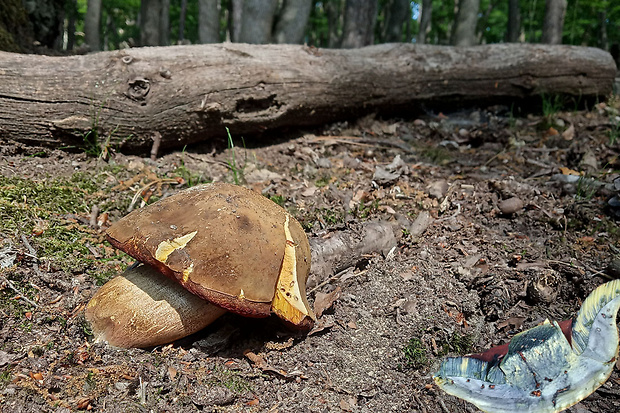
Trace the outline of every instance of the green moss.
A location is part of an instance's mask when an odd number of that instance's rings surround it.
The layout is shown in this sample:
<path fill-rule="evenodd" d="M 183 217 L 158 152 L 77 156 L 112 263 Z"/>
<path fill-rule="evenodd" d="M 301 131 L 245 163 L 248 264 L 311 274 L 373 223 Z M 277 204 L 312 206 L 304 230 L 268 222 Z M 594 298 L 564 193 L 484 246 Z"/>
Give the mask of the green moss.
<path fill-rule="evenodd" d="M 451 353 L 461 354 L 470 353 L 473 347 L 474 341 L 473 336 L 468 334 L 462 335 L 458 332 L 454 332 L 447 342 L 438 342 L 437 344 L 442 349 L 438 352 L 438 356 L 441 357 L 445 356 Z"/>
<path fill-rule="evenodd" d="M 269 197 L 270 200 L 282 207 L 284 207 L 285 198 L 283 196 L 279 195 L 275 195 Z"/>
<path fill-rule="evenodd" d="M 100 245 L 103 240 L 103 234 L 93 231 L 85 222 L 89 217 L 92 205 L 114 205 L 119 199 L 128 197 L 110 197 L 101 190 L 106 174 L 95 175 L 79 172 L 68 178 L 38 181 L 16 178 L 0 177 L 0 231 L 19 241 L 20 235 L 26 235 L 30 243 L 35 250 L 41 264 L 46 264 L 57 270 L 73 273 L 84 273 L 94 276 L 99 282 L 110 278 L 110 274 L 117 271 L 112 269 L 106 261 L 94 255 L 91 249 Z M 111 258 L 129 261 L 122 255 L 117 255 Z M 9 306 L 13 311 L 21 312 L 14 306 Z M 12 282 L 20 282 L 11 277 Z"/>
<path fill-rule="evenodd" d="M 356 208 L 354 212 L 355 216 L 360 219 L 365 219 L 374 213 L 378 212 L 379 202 L 378 200 L 375 200 L 370 203 L 366 203 L 362 201 L 360 203 Z"/>
<path fill-rule="evenodd" d="M 322 177 L 317 180 L 316 179 L 315 186 L 319 188 L 327 186 L 330 182 L 331 178 L 327 176 L 322 176 Z"/>
<path fill-rule="evenodd" d="M 12 375 L 11 371 L 13 367 L 14 366 L 9 366 L 4 369 L 0 374 L 0 387 L 4 387 L 9 384 L 12 380 Z"/>
<path fill-rule="evenodd" d="M 19 295 L 13 290 L 9 288 L 0 289 L 0 308 L 6 313 L 18 319 L 24 319 L 25 313 L 32 310 L 32 306 L 25 301 L 19 298 Z M 11 274 L 12 276 L 8 277 L 15 288 L 25 297 L 33 301 L 38 291 L 28 282 L 28 280 L 16 275 Z"/>
<path fill-rule="evenodd" d="M 446 165 L 452 161 L 452 156 L 449 150 L 441 146 L 433 146 L 422 149 L 421 156 L 425 158 L 431 162 L 438 165 Z"/>
<path fill-rule="evenodd" d="M 421 339 L 414 337 L 412 337 L 406 347 L 403 349 L 405 362 L 406 367 L 413 368 L 417 369 L 428 365 L 428 360 L 426 354 L 427 351 Z"/>
<path fill-rule="evenodd" d="M 215 367 L 212 373 L 212 378 L 207 381 L 207 384 L 211 386 L 222 386 L 227 388 L 236 394 L 242 394 L 248 392 L 252 392 L 252 387 L 249 381 L 243 377 L 238 372 L 217 366 Z"/>

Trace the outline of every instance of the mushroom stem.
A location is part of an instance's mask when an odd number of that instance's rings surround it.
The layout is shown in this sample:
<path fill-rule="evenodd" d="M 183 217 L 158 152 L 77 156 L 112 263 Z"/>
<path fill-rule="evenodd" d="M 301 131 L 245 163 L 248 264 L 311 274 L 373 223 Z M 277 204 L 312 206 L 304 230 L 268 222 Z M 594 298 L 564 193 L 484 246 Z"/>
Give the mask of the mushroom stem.
<path fill-rule="evenodd" d="M 169 279 L 148 265 L 141 265 L 136 267 L 132 266 L 121 275 L 113 279 L 100 288 L 88 304 L 86 310 L 86 318 L 90 323 L 96 342 L 107 342 L 113 346 L 126 348 L 135 347 L 142 348 L 155 346 L 172 342 L 201 330 L 227 311 L 190 293 L 179 284 Z"/>

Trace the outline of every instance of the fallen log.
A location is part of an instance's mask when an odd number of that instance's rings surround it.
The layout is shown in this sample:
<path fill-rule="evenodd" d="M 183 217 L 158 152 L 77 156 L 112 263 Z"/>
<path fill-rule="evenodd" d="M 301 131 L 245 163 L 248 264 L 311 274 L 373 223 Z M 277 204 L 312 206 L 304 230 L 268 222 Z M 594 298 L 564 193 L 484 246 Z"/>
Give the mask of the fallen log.
<path fill-rule="evenodd" d="M 462 48 L 404 44 L 386 44 L 351 50 L 320 49 L 294 45 L 227 44 L 139 48 L 68 57 L 24 55 L 0 52 L 0 138 L 47 146 L 79 146 L 95 138 L 118 150 L 148 152 L 155 142 L 165 149 L 225 136 L 227 126 L 234 136 L 253 134 L 276 128 L 314 125 L 375 111 L 412 110 L 435 103 L 461 102 L 465 104 L 516 100 L 544 94 L 566 94 L 583 97 L 604 96 L 610 93 L 616 70 L 611 54 L 595 48 L 525 44 L 498 44 Z"/>

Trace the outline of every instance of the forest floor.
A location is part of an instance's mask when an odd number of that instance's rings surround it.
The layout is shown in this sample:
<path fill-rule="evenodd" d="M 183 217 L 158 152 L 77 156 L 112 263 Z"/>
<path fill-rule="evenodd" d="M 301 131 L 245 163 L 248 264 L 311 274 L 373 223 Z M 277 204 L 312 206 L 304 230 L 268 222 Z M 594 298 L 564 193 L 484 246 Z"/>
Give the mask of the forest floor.
<path fill-rule="evenodd" d="M 431 378 L 442 357 L 481 351 L 547 319 L 570 319 L 593 288 L 620 274 L 611 262 L 620 258 L 619 212 L 607 204 L 617 191 L 613 183 L 620 170 L 619 100 L 584 111 L 551 111 L 544 116 L 512 117 L 509 112 L 472 111 L 436 115 L 408 121 L 367 117 L 355 122 L 337 124 L 259 146 L 235 138 L 236 147 L 199 145 L 163 155 L 156 160 L 112 153 L 107 161 L 86 154 L 4 143 L 0 145 L 0 408 L 4 412 L 60 412 L 84 410 L 113 412 L 186 411 L 353 412 L 476 412 L 475 407 L 440 391 Z M 307 336 L 292 335 L 275 319 L 249 319 L 227 314 L 203 331 L 174 344 L 150 349 L 118 349 L 94 342 L 82 310 L 97 288 L 133 261 L 106 243 L 103 230 L 132 209 L 201 182 L 236 180 L 272 199 L 295 215 L 311 237 L 324 237 L 369 221 L 390 222 L 396 230 L 397 243 L 393 249 L 365 255 L 353 266 L 307 286 L 311 303 L 317 299 L 322 314 L 315 329 Z M 608 382 L 570 412 L 616 412 L 620 410 L 620 378 L 617 367 Z"/>

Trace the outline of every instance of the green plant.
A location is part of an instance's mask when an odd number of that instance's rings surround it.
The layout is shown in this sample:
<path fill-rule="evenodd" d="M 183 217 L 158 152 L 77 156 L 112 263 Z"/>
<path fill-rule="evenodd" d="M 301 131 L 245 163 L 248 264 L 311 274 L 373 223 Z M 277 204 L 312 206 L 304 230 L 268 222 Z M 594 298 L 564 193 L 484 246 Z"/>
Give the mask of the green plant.
<path fill-rule="evenodd" d="M 91 370 L 89 370 L 85 379 L 85 388 L 89 389 L 91 390 L 96 388 L 97 384 L 95 373 Z"/>
<path fill-rule="evenodd" d="M 469 353 L 472 348 L 474 343 L 473 336 L 468 334 L 462 335 L 455 331 L 451 337 L 449 338 L 447 342 L 439 342 L 438 345 L 441 349 L 438 353 L 438 356 L 441 357 L 445 356 L 451 352 L 459 354 L 464 353 Z"/>
<path fill-rule="evenodd" d="M 242 167 L 237 163 L 236 154 L 234 143 L 229 130 L 226 126 L 228 146 L 231 152 L 231 157 L 227 162 L 228 166 L 232 173 L 233 177 L 233 181 L 235 185 L 240 185 L 244 179 L 244 172 L 245 166 Z"/>
<path fill-rule="evenodd" d="M 596 183 L 594 179 L 585 176 L 581 176 L 578 180 L 576 184 L 576 195 L 577 199 L 586 200 L 591 200 L 596 193 L 598 189 L 598 185 Z"/>
<path fill-rule="evenodd" d="M 0 386 L 5 386 L 11 382 L 12 376 L 11 372 L 12 368 L 12 366 L 10 366 L 6 368 L 0 373 Z"/>
<path fill-rule="evenodd" d="M 620 138 L 620 116 L 615 116 L 617 117 L 612 117 L 611 122 L 611 127 L 609 131 L 608 132 L 609 140 L 609 144 L 610 146 L 615 144 Z"/>
<path fill-rule="evenodd" d="M 322 177 L 318 179 L 315 183 L 315 186 L 319 188 L 327 186 L 330 182 L 330 177 L 326 176 L 322 176 Z"/>
<path fill-rule="evenodd" d="M 354 212 L 355 216 L 360 219 L 364 219 L 369 217 L 373 213 L 378 211 L 379 204 L 379 200 L 373 200 L 371 203 L 367 204 L 362 200 Z"/>
<path fill-rule="evenodd" d="M 510 129 L 514 129 L 516 126 L 516 118 L 514 112 L 515 112 L 514 103 L 513 104 L 512 102 L 511 107 L 509 114 L 509 120 L 508 120 Z"/>
<path fill-rule="evenodd" d="M 421 148 L 420 155 L 435 164 L 440 165 L 445 165 L 449 164 L 452 160 L 452 156 L 450 152 L 446 147 L 440 146 L 429 146 Z"/>
<path fill-rule="evenodd" d="M 548 95 L 544 93 L 541 93 L 542 107 L 542 111 L 544 120 L 543 125 L 546 128 L 550 127 L 554 124 L 556 116 L 563 106 L 562 98 L 559 94 Z"/>
<path fill-rule="evenodd" d="M 414 337 L 409 340 L 403 351 L 404 351 L 405 366 L 411 368 L 418 368 L 423 367 L 428 364 L 428 360 L 426 354 L 427 351 L 423 343 L 419 338 Z"/>
<path fill-rule="evenodd" d="M 279 195 L 274 195 L 269 197 L 270 200 L 282 207 L 284 207 L 285 198 L 283 196 Z"/>
<path fill-rule="evenodd" d="M 189 170 L 185 164 L 184 156 L 185 158 L 186 145 L 182 151 L 181 156 L 179 160 L 178 165 L 171 175 L 175 177 L 181 177 L 185 182 L 188 187 L 190 187 L 204 183 L 212 182 L 211 180 L 206 178 L 201 174 L 195 173 Z"/>
<path fill-rule="evenodd" d="M 240 376 L 238 372 L 221 367 L 215 364 L 211 377 L 206 384 L 213 386 L 223 386 L 235 393 L 239 394 L 252 391 L 252 385 L 244 377 Z"/>

